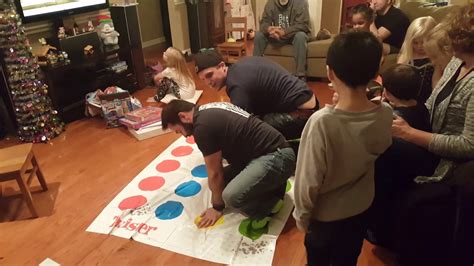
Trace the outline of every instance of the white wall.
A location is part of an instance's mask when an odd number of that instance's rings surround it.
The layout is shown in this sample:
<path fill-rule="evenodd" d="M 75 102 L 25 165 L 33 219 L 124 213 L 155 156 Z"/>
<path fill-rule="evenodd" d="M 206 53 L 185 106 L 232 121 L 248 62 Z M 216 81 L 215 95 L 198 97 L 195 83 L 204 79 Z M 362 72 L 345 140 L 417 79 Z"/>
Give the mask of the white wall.
<path fill-rule="evenodd" d="M 168 0 L 168 9 L 169 13 L 170 23 L 172 42 L 174 47 L 183 51 L 187 51 L 190 49 L 189 30 L 188 25 L 187 10 L 186 5 L 184 1 L 176 0 Z"/>

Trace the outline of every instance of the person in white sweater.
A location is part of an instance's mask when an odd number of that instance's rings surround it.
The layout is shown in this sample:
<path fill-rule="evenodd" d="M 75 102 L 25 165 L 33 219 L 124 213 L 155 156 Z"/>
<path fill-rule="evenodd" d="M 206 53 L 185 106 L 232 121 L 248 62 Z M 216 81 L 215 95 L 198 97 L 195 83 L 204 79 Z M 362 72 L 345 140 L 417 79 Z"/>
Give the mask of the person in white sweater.
<path fill-rule="evenodd" d="M 169 47 L 163 54 L 163 59 L 165 62 L 166 68 L 161 72 L 154 76 L 155 85 L 158 87 L 157 92 L 154 98 L 157 102 L 161 101 L 167 94 L 172 94 L 177 99 L 181 99 L 185 100 L 190 99 L 194 96 L 196 88 L 194 81 L 193 76 L 187 66 L 185 58 L 181 51 L 173 47 Z"/>
<path fill-rule="evenodd" d="M 374 197 L 374 161 L 392 144 L 391 127 L 393 116 L 391 107 L 387 104 L 371 102 L 366 95 L 367 83 L 377 75 L 383 46 L 371 32 L 350 32 L 341 34 L 335 38 L 328 51 L 327 60 L 328 76 L 340 98 L 335 105 L 328 105 L 311 116 L 304 128 L 297 160 L 295 190 L 295 209 L 293 214 L 298 228 L 306 232 L 305 241 L 308 265 L 356 265 L 367 227 L 367 211 Z"/>

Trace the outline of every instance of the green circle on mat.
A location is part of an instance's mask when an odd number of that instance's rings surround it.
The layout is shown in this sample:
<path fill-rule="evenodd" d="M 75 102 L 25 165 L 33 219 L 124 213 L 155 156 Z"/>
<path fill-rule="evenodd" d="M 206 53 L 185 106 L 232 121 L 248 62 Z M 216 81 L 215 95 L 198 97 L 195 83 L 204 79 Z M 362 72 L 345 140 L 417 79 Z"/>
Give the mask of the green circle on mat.
<path fill-rule="evenodd" d="M 287 181 L 285 192 L 287 192 L 291 189 L 291 185 L 290 181 Z"/>
<path fill-rule="evenodd" d="M 261 237 L 262 235 L 267 233 L 268 231 L 268 226 L 262 227 L 264 228 L 254 229 L 251 225 L 252 220 L 249 218 L 247 218 L 240 223 L 239 228 L 239 232 L 244 236 L 249 238 L 253 240 L 255 240 Z"/>

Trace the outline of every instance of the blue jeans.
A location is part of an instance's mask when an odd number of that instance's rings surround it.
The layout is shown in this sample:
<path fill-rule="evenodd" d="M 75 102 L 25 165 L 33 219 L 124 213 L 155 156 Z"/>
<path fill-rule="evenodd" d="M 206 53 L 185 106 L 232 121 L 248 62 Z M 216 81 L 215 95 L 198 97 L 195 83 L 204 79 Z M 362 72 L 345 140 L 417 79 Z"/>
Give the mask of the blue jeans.
<path fill-rule="evenodd" d="M 305 76 L 306 72 L 307 43 L 308 37 L 306 33 L 302 32 L 297 32 L 292 38 L 283 40 L 277 40 L 267 37 L 264 33 L 260 32 L 256 32 L 254 40 L 254 45 L 253 56 L 263 56 L 265 48 L 269 42 L 281 45 L 290 44 L 293 46 L 295 63 L 296 63 L 296 76 Z"/>
<path fill-rule="evenodd" d="M 224 201 L 227 207 L 231 207 L 239 210 L 252 219 L 260 219 L 269 215 L 272 209 L 279 199 L 283 199 L 285 192 L 287 179 L 293 174 L 296 166 L 296 158 L 295 154 L 291 148 L 283 148 L 273 152 L 259 157 L 250 161 L 248 165 L 242 167 L 231 165 L 224 168 L 224 176 L 227 184 L 222 195 Z"/>

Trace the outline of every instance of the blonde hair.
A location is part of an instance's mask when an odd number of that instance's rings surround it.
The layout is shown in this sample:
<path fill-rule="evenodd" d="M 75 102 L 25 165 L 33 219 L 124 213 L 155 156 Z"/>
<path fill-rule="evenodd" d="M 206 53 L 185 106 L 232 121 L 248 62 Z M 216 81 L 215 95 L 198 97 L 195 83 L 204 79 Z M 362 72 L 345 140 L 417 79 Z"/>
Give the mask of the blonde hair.
<path fill-rule="evenodd" d="M 447 25 L 443 23 L 440 23 L 433 28 L 424 38 L 423 46 L 427 55 L 430 59 L 433 65 L 438 65 L 444 68 L 450 60 L 452 56 L 452 50 L 450 44 L 449 38 L 447 32 Z"/>
<path fill-rule="evenodd" d="M 194 80 L 190 70 L 189 69 L 186 64 L 186 61 L 184 56 L 180 50 L 173 47 L 169 47 L 166 51 L 166 58 L 165 62 L 167 67 L 171 67 L 176 69 L 183 77 L 184 79 L 189 81 L 190 82 L 194 82 Z"/>
<path fill-rule="evenodd" d="M 422 39 L 436 26 L 436 22 L 433 17 L 429 16 L 421 17 L 414 20 L 413 21 L 408 28 L 406 33 L 405 38 L 398 57 L 397 63 L 402 64 L 408 64 L 413 58 L 413 41 L 416 39 Z"/>

